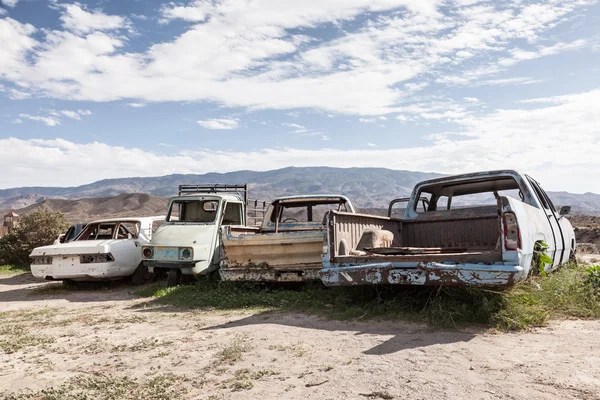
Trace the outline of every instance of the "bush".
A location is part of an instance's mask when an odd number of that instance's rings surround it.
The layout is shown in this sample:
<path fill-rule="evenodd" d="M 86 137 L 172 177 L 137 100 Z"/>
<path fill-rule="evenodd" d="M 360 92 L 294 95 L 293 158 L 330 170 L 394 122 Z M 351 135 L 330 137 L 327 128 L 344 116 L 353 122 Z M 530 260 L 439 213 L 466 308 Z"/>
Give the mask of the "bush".
<path fill-rule="evenodd" d="M 58 235 L 64 232 L 69 227 L 69 223 L 61 212 L 45 210 L 38 210 L 22 217 L 18 225 L 8 234 L 0 238 L 0 264 L 29 265 L 29 255 L 34 248 L 47 245 L 52 244 Z"/>

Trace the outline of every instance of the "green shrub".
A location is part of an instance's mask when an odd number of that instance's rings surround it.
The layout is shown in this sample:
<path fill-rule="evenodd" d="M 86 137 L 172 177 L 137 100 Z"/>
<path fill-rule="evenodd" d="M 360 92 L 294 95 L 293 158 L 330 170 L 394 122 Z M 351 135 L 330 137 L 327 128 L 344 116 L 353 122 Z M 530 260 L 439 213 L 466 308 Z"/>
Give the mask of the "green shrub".
<path fill-rule="evenodd" d="M 34 248 L 47 245 L 52 244 L 59 234 L 63 233 L 69 227 L 69 223 L 61 212 L 45 210 L 38 210 L 21 217 L 18 226 L 13 229 L 10 233 L 0 238 L 0 264 L 29 265 L 29 255 Z"/>

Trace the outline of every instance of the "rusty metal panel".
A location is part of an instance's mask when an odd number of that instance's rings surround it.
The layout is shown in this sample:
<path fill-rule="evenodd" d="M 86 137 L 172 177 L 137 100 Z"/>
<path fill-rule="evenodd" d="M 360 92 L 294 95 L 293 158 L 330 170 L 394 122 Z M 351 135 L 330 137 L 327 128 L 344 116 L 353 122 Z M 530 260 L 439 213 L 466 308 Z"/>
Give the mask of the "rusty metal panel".
<path fill-rule="evenodd" d="M 391 284 L 410 285 L 445 286 L 509 287 L 523 278 L 524 270 L 518 265 L 507 265 L 500 263 L 492 265 L 478 264 L 455 264 L 431 262 L 422 262 L 414 267 L 404 267 L 402 263 L 383 262 L 353 266 L 345 266 L 326 268 L 320 271 L 321 280 L 327 286 L 343 286 Z"/>
<path fill-rule="evenodd" d="M 412 247 L 463 247 L 471 249 L 486 249 L 495 247 L 500 235 L 498 217 L 495 216 L 490 218 L 486 218 L 444 221 L 406 221 L 403 223 L 401 246 Z"/>
<path fill-rule="evenodd" d="M 226 280 L 273 281 L 297 281 L 319 279 L 317 271 L 322 268 L 321 257 L 323 242 L 323 231 L 265 233 L 244 235 L 234 235 L 229 233 L 227 229 L 223 229 L 221 235 L 221 254 L 220 269 L 221 277 Z"/>
<path fill-rule="evenodd" d="M 388 230 L 394 234 L 394 240 L 391 246 L 401 246 L 400 237 L 401 221 L 388 218 L 361 214 L 355 214 L 339 212 L 330 213 L 331 218 L 335 218 L 334 228 L 335 230 L 334 234 L 335 246 L 334 250 L 336 255 L 339 249 L 340 243 L 344 242 L 348 248 L 355 249 L 361 239 L 363 232 L 367 229 L 377 229 Z"/>

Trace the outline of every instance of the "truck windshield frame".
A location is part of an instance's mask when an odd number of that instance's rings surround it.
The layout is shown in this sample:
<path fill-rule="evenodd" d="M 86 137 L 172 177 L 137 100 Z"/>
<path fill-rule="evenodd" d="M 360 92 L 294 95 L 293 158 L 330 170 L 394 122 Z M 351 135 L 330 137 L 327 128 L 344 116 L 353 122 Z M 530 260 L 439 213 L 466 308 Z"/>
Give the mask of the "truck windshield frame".
<path fill-rule="evenodd" d="M 169 206 L 169 210 L 166 218 L 166 222 L 172 224 L 213 224 L 217 221 L 221 211 L 222 203 L 221 199 L 204 197 L 200 198 L 184 199 L 180 198 L 172 200 Z M 177 214 L 176 218 L 174 214 Z"/>
<path fill-rule="evenodd" d="M 431 185 L 427 185 L 419 188 L 417 198 L 425 197 L 430 201 L 426 211 L 419 211 L 417 208 L 418 202 L 413 203 L 413 209 L 418 213 L 437 211 L 448 211 L 459 208 L 482 207 L 491 205 L 489 199 L 484 198 L 487 193 L 494 197 L 503 196 L 509 196 L 519 198 L 524 202 L 523 191 L 519 182 L 514 176 L 506 175 L 502 175 L 494 177 L 487 176 L 484 178 L 481 177 L 457 181 L 442 182 Z M 453 199 L 459 200 L 453 207 Z M 497 204 L 493 200 L 491 203 Z"/>

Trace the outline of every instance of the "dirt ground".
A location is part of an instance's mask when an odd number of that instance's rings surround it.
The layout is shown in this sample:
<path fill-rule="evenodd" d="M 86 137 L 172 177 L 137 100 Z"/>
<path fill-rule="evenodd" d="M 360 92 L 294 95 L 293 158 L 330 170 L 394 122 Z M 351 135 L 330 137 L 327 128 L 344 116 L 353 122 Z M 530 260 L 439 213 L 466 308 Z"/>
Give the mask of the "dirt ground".
<path fill-rule="evenodd" d="M 57 283 L 40 283 L 27 275 L 0 275 L 0 399 L 64 399 L 73 393 L 83 393 L 94 399 L 239 399 L 243 398 L 286 399 L 600 399 L 600 321 L 562 321 L 545 328 L 523 333 L 501 333 L 473 331 L 432 331 L 423 326 L 399 322 L 337 322 L 303 315 L 266 312 L 179 311 L 154 304 L 133 294 L 135 287 L 121 286 L 108 290 L 68 292 Z"/>

